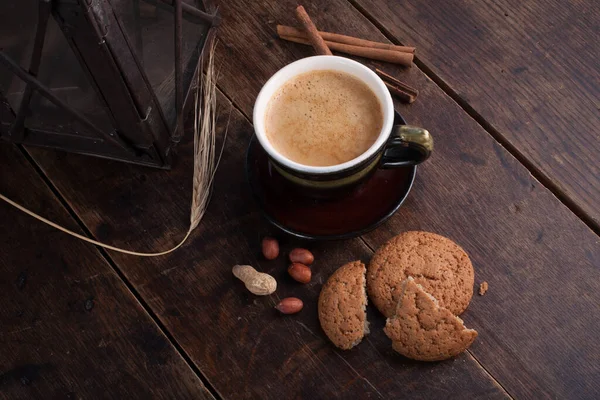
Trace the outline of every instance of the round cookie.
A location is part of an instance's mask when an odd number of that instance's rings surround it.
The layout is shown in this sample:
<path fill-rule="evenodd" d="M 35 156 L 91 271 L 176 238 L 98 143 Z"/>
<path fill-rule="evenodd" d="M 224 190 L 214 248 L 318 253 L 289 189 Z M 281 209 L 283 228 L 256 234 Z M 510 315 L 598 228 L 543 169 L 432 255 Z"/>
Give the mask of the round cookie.
<path fill-rule="evenodd" d="M 467 307 L 473 295 L 474 275 L 473 267 L 468 256 L 462 248 L 449 239 L 433 233 L 417 231 L 409 231 L 394 237 L 377 250 L 369 266 L 367 276 L 367 287 L 370 299 L 373 303 L 386 317 L 390 317 L 394 314 L 400 295 L 402 282 L 410 276 L 429 293 L 434 296 L 442 307 L 446 308 L 456 315 L 461 314 Z"/>
<path fill-rule="evenodd" d="M 334 345 L 341 349 L 350 349 L 359 343 L 365 335 L 369 333 L 366 311 L 367 300 L 366 289 L 366 267 L 361 261 L 355 261 L 344 265 L 335 271 L 322 288 L 319 298 L 318 307 L 318 313 L 321 326 L 323 330 Z"/>
<path fill-rule="evenodd" d="M 424 361 L 441 361 L 455 356 L 466 350 L 473 342 L 477 336 L 477 331 L 465 327 L 461 319 L 448 310 L 439 306 L 435 298 L 424 291 L 422 286 L 416 283 L 410 276 L 402 285 L 402 293 L 394 316 L 387 319 L 386 325 L 384 329 L 385 334 L 392 340 L 392 346 L 395 351 L 409 358 Z"/>

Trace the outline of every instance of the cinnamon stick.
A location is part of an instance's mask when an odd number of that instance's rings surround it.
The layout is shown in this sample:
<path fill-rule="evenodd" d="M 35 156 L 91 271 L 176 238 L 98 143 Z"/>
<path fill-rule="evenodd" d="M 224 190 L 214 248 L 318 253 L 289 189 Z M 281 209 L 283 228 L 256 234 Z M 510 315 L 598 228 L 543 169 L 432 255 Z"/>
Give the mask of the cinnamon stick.
<path fill-rule="evenodd" d="M 331 49 L 348 54 L 376 60 L 399 64 L 404 66 L 411 67 L 414 56 L 412 53 L 406 53 L 390 50 L 372 48 L 357 46 L 334 42 L 324 41 L 327 46 Z M 303 38 L 291 36 L 280 35 L 280 38 L 286 40 L 293 42 L 307 45 L 311 45 L 311 42 Z"/>
<path fill-rule="evenodd" d="M 391 84 L 387 82 L 384 82 L 389 91 L 397 97 L 403 102 L 408 103 L 412 103 L 416 100 L 416 96 L 414 96 Z"/>
<path fill-rule="evenodd" d="M 299 5 L 296 9 L 296 18 L 302 25 L 309 42 L 308 44 L 312 44 L 312 45 L 316 52 L 320 55 L 333 55 L 323 39 L 319 34 L 316 27 L 313 23 L 305 10 L 303 6 Z"/>
<path fill-rule="evenodd" d="M 415 53 L 415 47 L 403 46 L 399 46 L 391 44 L 371 41 L 350 36 L 328 32 L 318 31 L 318 34 L 326 41 L 341 43 L 357 46 L 373 48 L 403 52 L 408 53 Z M 294 27 L 281 25 L 277 25 L 277 32 L 279 36 L 286 36 L 299 37 L 304 39 L 308 39 L 308 36 L 301 30 Z"/>
<path fill-rule="evenodd" d="M 418 95 L 418 90 L 401 81 L 386 73 L 378 69 L 375 69 L 376 74 L 382 78 L 386 83 L 388 82 L 392 85 L 406 93 L 412 97 L 413 97 L 413 101 L 410 101 L 411 104 Z"/>

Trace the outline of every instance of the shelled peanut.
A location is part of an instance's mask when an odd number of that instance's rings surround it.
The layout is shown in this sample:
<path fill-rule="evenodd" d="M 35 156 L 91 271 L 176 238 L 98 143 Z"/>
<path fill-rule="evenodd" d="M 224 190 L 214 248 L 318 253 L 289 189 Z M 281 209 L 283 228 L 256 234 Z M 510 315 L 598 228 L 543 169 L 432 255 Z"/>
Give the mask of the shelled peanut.
<path fill-rule="evenodd" d="M 275 308 L 283 314 L 293 314 L 297 313 L 302 310 L 303 306 L 303 302 L 299 299 L 294 297 L 289 297 L 281 300 L 279 304 Z"/>
<path fill-rule="evenodd" d="M 266 260 L 273 260 L 277 258 L 279 254 L 279 245 L 278 241 L 274 238 L 270 237 L 265 237 L 262 241 L 262 253 Z"/>
<path fill-rule="evenodd" d="M 289 254 L 289 258 L 292 263 L 300 263 L 309 266 L 314 262 L 314 256 L 309 250 L 302 248 L 294 248 Z"/>
<path fill-rule="evenodd" d="M 292 278 L 298 282 L 303 283 L 309 283 L 311 279 L 312 273 L 310 268 L 305 265 L 300 263 L 295 262 L 290 265 L 288 269 L 288 273 Z"/>

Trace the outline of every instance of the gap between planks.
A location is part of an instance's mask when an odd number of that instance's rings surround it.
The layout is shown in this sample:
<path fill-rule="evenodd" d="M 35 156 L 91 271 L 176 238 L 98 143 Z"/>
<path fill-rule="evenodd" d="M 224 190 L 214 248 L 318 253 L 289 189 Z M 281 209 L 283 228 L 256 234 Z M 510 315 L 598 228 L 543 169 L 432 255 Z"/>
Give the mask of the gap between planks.
<path fill-rule="evenodd" d="M 600 236 L 600 221 L 596 221 L 561 188 L 558 183 L 554 182 L 551 177 L 545 173 L 530 160 L 498 130 L 489 122 L 462 97 L 442 78 L 429 68 L 416 54 L 413 60 L 414 64 L 460 107 L 463 111 L 478 123 L 501 146 L 514 157 L 528 170 L 530 174 L 552 193 L 556 198 L 572 212 L 590 229 L 596 234 Z M 355 9 L 373 25 L 392 43 L 398 45 L 404 45 L 388 30 L 363 7 L 354 0 L 347 0 Z"/>
<path fill-rule="evenodd" d="M 128 280 L 125 275 L 112 259 L 106 250 L 98 246 L 94 246 L 102 257 L 108 264 L 124 284 L 129 292 L 156 325 L 160 331 L 172 345 L 195 375 L 199 378 L 201 382 L 209 393 L 217 400 L 224 398 L 202 372 L 183 348 L 165 326 L 160 319 L 131 283 Z M 83 231 L 84 235 L 91 238 L 96 238 L 79 217 L 58 189 L 37 163 L 24 146 L 18 144 L 17 147 L 47 187 L 52 193 L 54 197 L 76 223 L 79 228 Z"/>

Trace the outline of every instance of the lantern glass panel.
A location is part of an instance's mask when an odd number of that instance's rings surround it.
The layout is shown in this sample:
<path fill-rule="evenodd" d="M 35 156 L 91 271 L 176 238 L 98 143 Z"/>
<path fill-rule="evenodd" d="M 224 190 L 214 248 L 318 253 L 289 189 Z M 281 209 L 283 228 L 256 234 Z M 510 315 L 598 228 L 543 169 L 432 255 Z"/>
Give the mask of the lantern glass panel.
<path fill-rule="evenodd" d="M 0 1 L 0 49 L 21 65 L 28 66 L 30 62 L 34 40 L 34 36 L 38 17 L 37 0 L 21 0 L 19 1 Z M 4 95 L 15 113 L 17 111 L 26 87 L 25 82 L 13 75 L 0 69 L 0 90 Z"/>
<path fill-rule="evenodd" d="M 152 88 L 158 100 L 170 129 L 174 129 L 176 122 L 174 68 L 175 64 L 174 15 L 172 7 L 152 0 L 118 0 L 111 2 L 115 10 L 118 19 L 138 60 L 141 64 Z M 182 34 L 183 88 L 189 88 L 200 54 L 199 48 L 207 32 L 206 22 L 185 13 L 182 22 Z M 191 5 L 196 3 L 192 0 L 183 1 Z"/>
<path fill-rule="evenodd" d="M 84 71 L 55 20 L 50 17 L 48 24 L 44 46 L 39 70 L 38 79 L 51 90 L 54 95 L 84 116 L 98 128 L 104 132 L 109 133 L 114 129 L 109 116 L 95 89 L 90 82 L 89 76 Z M 36 91 L 31 98 L 30 111 L 25 121 L 26 128 L 50 131 L 68 132 L 74 134 L 93 137 L 95 135 L 43 96 Z"/>

